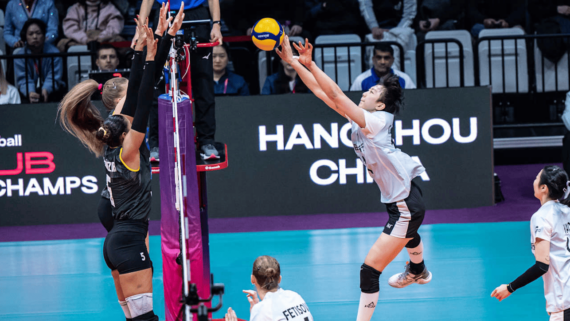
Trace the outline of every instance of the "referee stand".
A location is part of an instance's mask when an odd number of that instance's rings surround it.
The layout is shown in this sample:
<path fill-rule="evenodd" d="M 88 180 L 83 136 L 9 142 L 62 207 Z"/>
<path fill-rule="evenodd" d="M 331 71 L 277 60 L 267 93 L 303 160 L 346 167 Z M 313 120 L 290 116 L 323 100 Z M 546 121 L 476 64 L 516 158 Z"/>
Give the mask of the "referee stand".
<path fill-rule="evenodd" d="M 167 81 L 167 94 L 161 95 L 158 100 L 159 136 L 159 151 L 161 158 L 159 168 L 153 168 L 153 173 L 160 173 L 161 209 L 161 245 L 163 261 L 163 275 L 166 321 L 197 320 L 202 321 L 211 320 L 211 313 L 221 309 L 224 290 L 223 284 L 214 284 L 210 268 L 206 173 L 210 171 L 225 169 L 228 165 L 226 144 L 216 142 L 215 146 L 219 153 L 219 159 L 203 160 L 196 148 L 195 128 L 193 119 L 193 106 L 190 64 L 190 56 L 198 47 L 216 47 L 219 43 L 198 43 L 195 36 L 195 26 L 207 24 L 212 25 L 211 19 L 198 21 L 185 21 L 182 28 L 176 36 L 174 45 L 171 49 L 169 63 L 169 73 Z M 212 308 L 211 301 L 215 295 L 219 297 L 219 304 Z"/>

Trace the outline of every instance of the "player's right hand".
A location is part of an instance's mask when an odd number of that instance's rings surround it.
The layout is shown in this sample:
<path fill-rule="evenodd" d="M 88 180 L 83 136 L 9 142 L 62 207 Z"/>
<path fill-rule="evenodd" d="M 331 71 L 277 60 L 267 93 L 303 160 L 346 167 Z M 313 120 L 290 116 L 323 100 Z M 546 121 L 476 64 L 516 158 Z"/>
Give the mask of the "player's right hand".
<path fill-rule="evenodd" d="M 168 32 L 169 35 L 174 37 L 176 34 L 180 29 L 185 16 L 184 11 L 184 3 L 182 0 L 181 4 L 180 9 L 173 22 Z"/>
<path fill-rule="evenodd" d="M 250 290 L 243 290 L 243 292 L 247 294 L 247 298 L 250 304 L 250 312 L 251 310 L 255 304 L 259 303 L 259 298 L 256 291 Z"/>

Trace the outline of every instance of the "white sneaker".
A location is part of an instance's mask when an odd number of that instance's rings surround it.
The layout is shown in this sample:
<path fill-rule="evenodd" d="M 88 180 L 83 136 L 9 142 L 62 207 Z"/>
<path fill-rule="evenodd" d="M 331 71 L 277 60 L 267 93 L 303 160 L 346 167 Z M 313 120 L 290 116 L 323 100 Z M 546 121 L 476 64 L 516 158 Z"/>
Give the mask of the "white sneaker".
<path fill-rule="evenodd" d="M 432 273 L 425 268 L 423 272 L 419 275 L 415 275 L 410 272 L 410 266 L 409 262 L 406 262 L 405 271 L 402 273 L 396 274 L 389 278 L 388 282 L 390 286 L 397 288 L 403 288 L 409 285 L 414 283 L 421 284 L 426 284 L 430 282 L 432 278 Z"/>

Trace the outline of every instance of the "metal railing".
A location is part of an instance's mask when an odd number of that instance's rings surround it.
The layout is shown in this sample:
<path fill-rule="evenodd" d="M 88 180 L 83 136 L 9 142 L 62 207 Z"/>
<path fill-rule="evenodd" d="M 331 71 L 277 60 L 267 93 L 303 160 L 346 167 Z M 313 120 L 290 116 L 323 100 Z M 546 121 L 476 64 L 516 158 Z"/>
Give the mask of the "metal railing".
<path fill-rule="evenodd" d="M 345 50 L 346 49 L 348 53 L 348 86 L 351 87 L 354 79 L 357 75 L 352 75 L 351 60 L 351 50 L 356 50 L 350 47 L 359 47 L 360 55 L 361 59 L 360 63 L 362 72 L 369 68 L 368 61 L 369 60 L 366 54 L 366 49 L 369 47 L 373 48 L 376 44 L 384 44 L 394 46 L 396 46 L 399 50 L 400 71 L 405 72 L 405 53 L 403 47 L 400 43 L 391 41 L 385 41 L 381 42 L 343 43 L 318 44 L 314 44 L 313 55 L 314 60 L 317 52 L 320 51 L 320 57 L 319 61 L 315 60 L 315 62 L 320 63 L 320 66 L 324 71 L 325 67 L 325 49 L 329 48 L 333 48 L 334 62 L 334 78 L 330 75 L 338 84 L 339 67 L 338 54 L 339 49 Z M 273 63 L 271 58 L 273 53 L 267 50 L 266 55 L 266 70 L 268 76 L 276 71 L 273 70 Z"/>
<path fill-rule="evenodd" d="M 439 39 L 427 39 L 424 41 L 419 43 L 416 48 L 416 62 L 417 88 L 426 88 L 427 86 L 425 57 L 425 45 L 431 44 L 431 50 L 432 81 L 432 86 L 436 88 L 436 63 L 435 44 L 444 43 L 445 47 L 446 84 L 446 87 L 450 87 L 449 78 L 450 71 L 449 64 L 449 55 L 448 44 L 453 43 L 457 45 L 459 49 L 459 80 L 460 82 L 459 87 L 464 87 L 465 85 L 464 49 L 462 44 L 459 40 L 451 38 L 443 38 Z"/>
<path fill-rule="evenodd" d="M 84 71 L 88 71 L 93 69 L 92 52 L 87 51 L 83 52 L 50 53 L 34 54 L 1 55 L 0 56 L 0 61 L 6 60 L 8 66 L 12 66 L 13 70 L 13 77 L 12 82 L 20 93 L 20 85 L 17 81 L 16 72 L 15 60 L 20 59 L 24 59 L 25 72 L 26 92 L 22 94 L 29 98 L 29 82 L 30 80 L 28 76 L 30 71 L 28 64 L 29 60 L 42 60 L 47 58 L 51 58 L 51 79 L 54 92 L 56 88 L 55 61 L 56 58 L 62 58 L 62 71 L 61 80 L 67 85 L 69 81 L 68 76 L 68 57 L 77 57 L 79 78 L 81 77 L 82 69 L 81 59 L 83 55 L 83 60 L 88 59 L 84 56 L 89 56 L 89 69 L 83 68 Z M 40 74 L 38 76 L 42 85 L 45 81 L 44 75 L 42 75 L 42 70 L 38 67 Z M 7 75 L 11 73 L 11 71 L 5 70 L 5 74 Z M 6 80 L 10 82 L 10 78 Z"/>
<path fill-rule="evenodd" d="M 540 74 L 541 78 L 540 84 L 542 90 L 538 91 L 538 80 L 533 76 L 537 75 L 534 53 L 535 53 L 536 40 L 541 39 L 545 39 L 570 38 L 570 34 L 550 34 L 546 35 L 521 35 L 495 36 L 483 37 L 477 40 L 475 53 L 476 57 L 475 62 L 475 70 L 477 71 L 476 84 L 480 84 L 481 78 L 481 69 L 479 65 L 480 58 L 479 53 L 479 44 L 487 42 L 489 50 L 488 56 L 489 70 L 489 84 L 492 85 L 492 72 L 491 61 L 492 51 L 491 41 L 501 41 L 501 58 L 502 88 L 502 94 L 506 93 L 506 84 L 505 77 L 506 73 L 505 62 L 505 41 L 514 41 L 515 55 L 515 66 L 516 92 L 518 95 L 520 86 L 519 81 L 519 50 L 517 40 L 524 40 L 525 48 L 527 51 L 527 66 L 530 92 L 546 92 L 545 61 L 545 55 L 539 50 L 541 58 L 541 70 Z M 554 62 L 555 93 L 559 91 L 558 67 L 560 60 Z M 568 67 L 570 65 L 570 55 L 567 50 Z M 568 79 L 570 80 L 570 69 L 567 68 Z"/>

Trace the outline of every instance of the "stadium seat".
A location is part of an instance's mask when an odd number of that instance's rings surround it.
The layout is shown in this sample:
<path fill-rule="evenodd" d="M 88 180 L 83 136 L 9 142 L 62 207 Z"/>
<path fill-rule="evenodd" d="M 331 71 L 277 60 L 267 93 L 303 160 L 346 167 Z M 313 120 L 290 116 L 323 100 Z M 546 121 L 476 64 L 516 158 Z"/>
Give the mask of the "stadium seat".
<path fill-rule="evenodd" d="M 264 51 L 259 51 L 258 56 L 258 65 L 259 79 L 260 93 L 265 83 L 265 79 L 267 78 L 267 67 L 266 63 L 267 59 L 267 53 Z M 290 41 L 295 41 L 293 42 L 297 43 L 300 41 L 304 44 L 305 43 L 304 38 L 296 36 L 292 36 L 294 37 L 289 37 Z M 271 59 L 272 64 L 274 60 L 274 55 L 270 55 L 272 60 Z"/>
<path fill-rule="evenodd" d="M 489 55 L 489 41 L 483 41 L 478 45 L 479 63 L 479 80 L 482 87 L 490 84 L 489 77 L 489 58 L 491 61 L 491 81 L 493 93 L 503 93 L 503 76 L 505 81 L 504 88 L 504 93 L 517 93 L 517 70 L 518 72 L 518 91 L 521 93 L 527 93 L 529 89 L 529 79 L 525 41 L 522 39 L 516 41 L 516 48 L 515 45 L 515 40 L 504 40 L 504 62 L 502 58 L 501 40 L 495 40 L 491 41 L 491 51 Z M 498 36 L 513 36 L 524 35 L 524 31 L 519 28 L 510 28 L 508 29 L 485 29 L 481 31 L 479 38 Z M 505 74 L 503 75 L 503 62 L 504 64 Z M 515 57 L 518 56 L 518 61 Z"/>
<path fill-rule="evenodd" d="M 314 60 L 319 67 L 323 69 L 328 76 L 335 80 L 342 90 L 348 91 L 352 83 L 357 76 L 362 73 L 362 58 L 360 46 L 350 46 L 350 58 L 349 55 L 349 47 L 337 47 L 336 55 L 337 65 L 337 77 L 335 77 L 335 59 L 334 48 L 318 48 L 314 49 Z M 328 35 L 320 36 L 315 39 L 315 44 L 353 43 L 361 43 L 360 37 L 355 34 L 345 34 L 343 35 Z"/>
<path fill-rule="evenodd" d="M 91 54 L 90 54 L 86 45 L 82 45 L 78 46 L 72 46 L 68 48 L 68 53 L 77 52 L 88 52 L 88 54 L 79 57 L 75 56 L 69 57 L 67 59 L 67 68 L 68 90 L 70 90 L 78 83 L 84 80 L 88 79 L 88 73 L 92 68 Z M 78 58 L 80 58 L 81 66 L 81 76 L 79 76 L 79 69 Z"/>
<path fill-rule="evenodd" d="M 569 71 L 568 53 L 567 51 L 557 64 L 543 57 L 535 39 L 534 48 L 535 64 L 536 84 L 537 92 L 544 92 L 567 91 L 569 90 Z M 544 87 L 543 84 L 543 66 L 544 68 Z M 555 82 L 557 77 L 558 83 Z M 544 67 L 543 64 L 543 59 L 544 61 Z"/>
<path fill-rule="evenodd" d="M 445 43 L 435 43 L 432 48 L 432 44 L 426 44 L 424 54 L 426 81 L 426 88 L 441 87 L 460 87 L 459 54 L 459 48 L 457 44 L 453 43 L 448 43 L 447 51 L 449 66 L 446 65 L 446 56 Z M 431 31 L 426 34 L 426 40 L 431 39 L 435 39 L 450 38 L 459 40 L 463 47 L 464 55 L 464 86 L 474 86 L 474 62 L 471 35 L 467 30 L 453 30 L 451 31 Z M 434 67 L 432 63 L 432 58 L 435 58 L 435 84 L 433 83 Z M 449 68 L 449 84 L 447 84 L 447 79 L 446 75 L 448 66 Z"/>
<path fill-rule="evenodd" d="M 404 59 L 405 73 L 411 78 L 413 82 L 417 84 L 416 75 L 416 53 L 415 49 L 417 45 L 417 38 L 415 34 L 413 35 L 411 43 L 408 47 L 404 55 Z M 396 46 L 391 46 L 394 50 L 394 61 L 393 68 L 399 70 L 403 70 L 400 68 L 399 55 L 399 48 Z M 372 68 L 373 47 L 366 47 L 366 58 L 367 68 Z M 372 33 L 365 36 L 365 42 L 381 42 L 381 40 L 377 40 L 372 37 Z"/>

